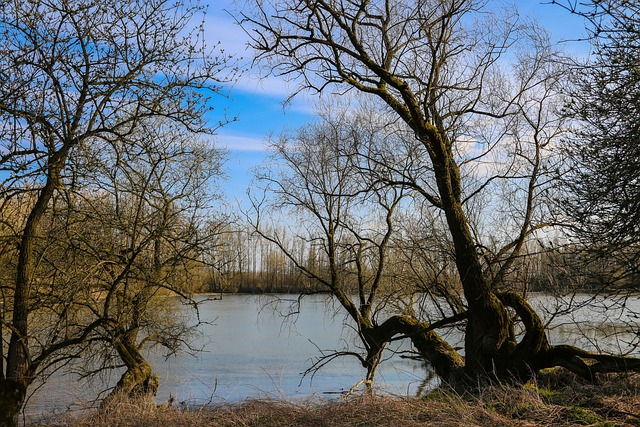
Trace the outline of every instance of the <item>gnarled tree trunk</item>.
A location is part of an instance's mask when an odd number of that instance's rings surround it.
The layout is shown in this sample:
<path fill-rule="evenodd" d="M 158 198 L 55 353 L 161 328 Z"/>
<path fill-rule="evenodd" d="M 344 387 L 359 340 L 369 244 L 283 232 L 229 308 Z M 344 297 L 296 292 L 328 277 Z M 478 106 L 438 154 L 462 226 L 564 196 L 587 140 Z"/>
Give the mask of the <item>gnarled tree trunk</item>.
<path fill-rule="evenodd" d="M 524 298 L 513 292 L 491 294 L 501 309 L 511 308 L 515 313 L 515 318 L 508 318 L 504 324 L 506 336 L 501 345 L 488 357 L 481 355 L 492 363 L 491 367 L 483 371 L 473 371 L 482 367 L 476 361 L 473 367 L 469 368 L 470 360 L 464 358 L 449 344 L 434 331 L 434 326 L 417 320 L 409 315 L 392 316 L 380 325 L 372 326 L 363 331 L 363 336 L 370 347 L 364 365 L 368 371 L 367 379 L 373 379 L 373 373 L 377 367 L 383 349 L 394 337 L 403 336 L 410 339 L 422 358 L 431 365 L 437 375 L 446 383 L 454 387 L 478 384 L 478 380 L 490 381 L 494 380 L 523 383 L 528 381 L 542 369 L 560 366 L 589 381 L 596 382 L 596 373 L 640 371 L 640 359 L 631 357 L 614 356 L 588 352 L 572 346 L 564 345 L 553 346 L 549 344 L 542 320 Z M 524 327 L 524 333 L 518 342 L 515 333 L 515 322 L 520 322 Z M 450 321 L 466 319 L 470 321 L 469 312 L 453 317 Z"/>
<path fill-rule="evenodd" d="M 438 191 L 455 250 L 455 262 L 468 305 L 468 318 L 465 337 L 465 372 L 473 379 L 487 376 L 495 369 L 496 359 L 503 351 L 503 346 L 506 342 L 510 331 L 507 313 L 504 306 L 493 292 L 483 271 L 476 247 L 476 243 L 471 233 L 461 200 L 461 180 L 459 168 L 454 158 L 450 142 L 444 129 L 422 122 L 422 127 L 415 129 L 430 154 L 434 169 Z"/>
<path fill-rule="evenodd" d="M 379 326 L 375 326 L 362 332 L 370 347 L 367 355 L 365 367 L 370 371 L 375 369 L 381 353 L 387 343 L 394 337 L 398 335 L 403 335 L 410 339 L 422 358 L 430 363 L 437 375 L 445 381 L 449 381 L 459 376 L 464 365 L 464 360 L 456 350 L 436 333 L 429 324 L 419 321 L 409 315 L 398 315 L 389 318 Z"/>
<path fill-rule="evenodd" d="M 573 346 L 565 345 L 551 346 L 547 339 L 543 322 L 527 301 L 518 294 L 509 292 L 497 294 L 503 304 L 513 309 L 525 328 L 525 334 L 517 344 L 514 337 L 511 341 L 510 351 L 505 352 L 497 361 L 498 373 L 499 377 L 505 379 L 515 379 L 522 382 L 526 381 L 542 369 L 559 366 L 567 369 L 586 380 L 593 382 L 597 381 L 596 374 L 601 373 L 631 371 L 640 371 L 640 359 L 632 357 L 616 356 L 588 352 Z"/>
<path fill-rule="evenodd" d="M 117 396 L 124 396 L 132 398 L 150 396 L 155 396 L 159 382 L 158 377 L 154 374 L 151 366 L 142 355 L 135 343 L 135 336 L 127 333 L 124 337 L 115 339 L 113 344 L 126 367 L 126 371 L 122 375 L 114 389 L 107 398 L 103 401 L 102 406 L 107 406 L 112 399 Z"/>

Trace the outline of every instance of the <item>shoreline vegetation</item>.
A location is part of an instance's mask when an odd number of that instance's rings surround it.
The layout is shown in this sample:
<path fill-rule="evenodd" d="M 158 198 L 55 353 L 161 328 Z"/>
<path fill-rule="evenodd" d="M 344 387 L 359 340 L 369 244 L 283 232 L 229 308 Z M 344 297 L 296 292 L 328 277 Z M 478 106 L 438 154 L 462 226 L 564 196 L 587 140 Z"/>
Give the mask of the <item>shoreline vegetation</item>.
<path fill-rule="evenodd" d="M 65 413 L 53 414 L 27 425 L 35 427 L 124 427 L 233 426 L 289 427 L 298 426 L 404 426 L 577 426 L 582 425 L 603 426 L 640 426 L 640 374 L 610 374 L 601 376 L 599 384 L 589 384 L 560 368 L 544 372 L 533 381 L 523 386 L 500 385 L 488 387 L 461 395 L 451 390 L 437 389 L 420 398 L 403 398 L 391 396 L 375 396 L 355 395 L 322 403 L 312 400 L 297 401 L 281 400 L 250 400 L 213 406 L 181 407 L 165 403 L 158 405 L 150 398 L 114 400 L 106 407 L 81 413 Z"/>

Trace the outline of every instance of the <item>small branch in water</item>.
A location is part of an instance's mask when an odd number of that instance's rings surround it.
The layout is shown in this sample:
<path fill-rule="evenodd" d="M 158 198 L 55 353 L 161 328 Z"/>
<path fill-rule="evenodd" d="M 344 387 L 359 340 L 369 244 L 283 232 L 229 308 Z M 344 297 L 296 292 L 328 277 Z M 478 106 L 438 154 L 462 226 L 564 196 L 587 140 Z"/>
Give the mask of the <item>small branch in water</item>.
<path fill-rule="evenodd" d="M 310 382 L 312 382 L 317 372 L 329 363 L 335 359 L 342 356 L 352 356 L 358 358 L 363 365 L 366 363 L 365 359 L 359 354 L 354 352 L 342 351 L 328 350 L 324 350 L 319 347 L 313 341 L 309 340 L 310 343 L 316 347 L 316 348 L 321 354 L 313 364 L 307 369 L 302 373 L 302 378 L 299 385 L 301 385 L 304 378 L 310 374 L 311 374 Z"/>
<path fill-rule="evenodd" d="M 352 395 L 357 389 L 359 387 L 364 384 L 365 384 L 367 390 L 371 391 L 372 384 L 372 380 L 363 379 L 353 386 L 352 386 L 348 392 L 343 395 L 345 399 Z"/>

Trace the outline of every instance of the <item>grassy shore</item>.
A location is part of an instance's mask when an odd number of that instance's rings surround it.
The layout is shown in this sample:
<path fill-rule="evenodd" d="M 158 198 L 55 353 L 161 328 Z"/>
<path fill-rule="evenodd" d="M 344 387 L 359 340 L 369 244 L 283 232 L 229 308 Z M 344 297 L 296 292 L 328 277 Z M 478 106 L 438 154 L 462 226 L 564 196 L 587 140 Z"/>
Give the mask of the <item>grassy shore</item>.
<path fill-rule="evenodd" d="M 245 427 L 344 426 L 400 426 L 404 427 L 425 426 L 640 426 L 640 375 L 611 375 L 603 378 L 598 385 L 586 384 L 561 371 L 553 371 L 538 378 L 537 382 L 520 387 L 502 385 L 484 388 L 478 392 L 461 395 L 445 390 L 437 390 L 420 399 L 359 396 L 324 404 L 282 401 L 247 401 L 241 403 L 198 408 L 189 410 L 156 404 L 150 401 L 126 400 L 115 402 L 109 407 L 80 415 L 58 414 L 43 420 L 33 426 L 116 427 L 241 426 Z"/>

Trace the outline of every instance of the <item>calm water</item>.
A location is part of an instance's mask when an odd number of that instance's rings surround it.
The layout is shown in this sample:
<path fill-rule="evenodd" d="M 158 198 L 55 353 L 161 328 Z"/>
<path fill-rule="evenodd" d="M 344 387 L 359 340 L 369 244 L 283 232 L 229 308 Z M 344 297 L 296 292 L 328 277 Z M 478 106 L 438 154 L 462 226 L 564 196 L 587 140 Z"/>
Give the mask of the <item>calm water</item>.
<path fill-rule="evenodd" d="M 286 317 L 296 296 L 281 296 L 278 303 L 271 297 L 259 297 L 243 295 L 225 295 L 221 301 L 205 301 L 201 307 L 201 320 L 212 323 L 202 326 L 204 351 L 195 356 L 183 355 L 166 360 L 159 355 L 150 354 L 149 359 L 161 380 L 157 398 L 158 402 L 165 402 L 171 397 L 187 404 L 238 401 L 249 398 L 331 398 L 357 384 L 367 373 L 355 357 L 341 357 L 325 366 L 312 377 L 301 375 L 321 355 L 321 351 L 354 350 L 354 331 L 344 327 L 345 315 L 324 296 L 304 297 L 298 314 Z M 572 315 L 558 316 L 551 321 L 550 341 L 581 345 L 588 349 L 598 348 L 616 352 L 633 349 L 633 340 L 638 338 L 638 325 L 633 316 L 621 312 L 619 305 L 609 302 L 598 304 L 583 296 L 584 307 Z M 55 375 L 30 398 L 26 411 L 30 415 L 86 408 L 100 391 L 117 382 L 118 374 L 89 384 L 69 375 Z M 430 374 L 424 364 L 389 352 L 388 358 L 378 370 L 376 387 L 382 392 L 400 395 L 415 395 Z M 554 311 L 556 302 L 547 297 L 536 297 L 532 302 L 541 310 Z M 627 302 L 636 313 L 640 312 L 640 298 Z M 461 336 L 453 334 L 447 338 L 456 346 Z M 398 351 L 409 350 L 407 341 Z"/>
<path fill-rule="evenodd" d="M 179 402 L 192 403 L 237 401 L 249 398 L 285 397 L 289 398 L 330 397 L 349 389 L 360 381 L 367 372 L 355 357 L 341 357 L 331 362 L 312 377 L 301 375 L 320 355 L 320 350 L 327 351 L 353 349 L 354 335 L 352 329 L 343 327 L 344 314 L 336 314 L 332 303 L 323 296 L 304 297 L 298 315 L 286 316 L 296 296 L 279 296 L 284 300 L 274 304 L 273 298 L 242 295 L 224 295 L 221 301 L 205 301 L 201 306 L 201 319 L 212 324 L 202 325 L 204 351 L 195 356 L 183 355 L 166 360 L 158 355 L 148 357 L 161 381 L 156 400 L 163 403 L 173 396 Z M 55 375 L 35 393 L 28 403 L 26 413 L 34 415 L 55 411 L 80 409 L 86 406 L 106 384 L 87 384 L 72 376 Z M 392 360 L 386 361 L 377 373 L 378 386 L 386 392 L 401 395 L 414 394 L 428 374 L 424 364 L 389 353 Z M 104 382 L 112 386 L 119 379 L 117 374 Z"/>

